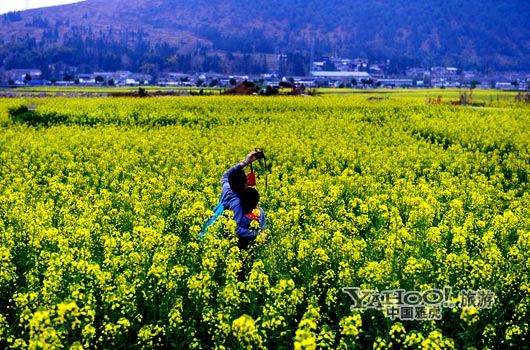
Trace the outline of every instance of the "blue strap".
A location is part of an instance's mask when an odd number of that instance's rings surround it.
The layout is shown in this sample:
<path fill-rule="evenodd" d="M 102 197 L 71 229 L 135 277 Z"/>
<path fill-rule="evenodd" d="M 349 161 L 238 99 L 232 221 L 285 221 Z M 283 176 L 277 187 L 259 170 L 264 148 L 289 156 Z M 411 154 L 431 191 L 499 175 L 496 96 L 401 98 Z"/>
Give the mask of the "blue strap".
<path fill-rule="evenodd" d="M 214 213 L 215 213 L 220 205 L 224 205 L 224 210 L 226 210 L 228 206 L 235 198 L 236 197 L 232 197 L 227 203 L 224 203 L 225 197 L 227 193 L 232 190 L 227 189 L 223 191 L 220 198 L 218 202 L 214 208 Z M 214 216 L 207 221 L 203 227 L 203 228 L 199 234 L 199 238 L 203 238 L 205 233 L 207 232 L 207 227 L 214 223 L 218 217 Z"/>
<path fill-rule="evenodd" d="M 230 203 L 236 199 L 236 197 L 232 197 L 228 202 L 224 203 L 224 198 L 229 191 L 232 192 L 230 189 L 223 192 L 219 203 L 223 203 L 224 207 L 225 205 L 225 210 L 227 210 Z"/>
<path fill-rule="evenodd" d="M 219 200 L 219 203 L 222 203 L 223 202 L 226 195 L 230 189 L 225 190 L 223 191 Z"/>

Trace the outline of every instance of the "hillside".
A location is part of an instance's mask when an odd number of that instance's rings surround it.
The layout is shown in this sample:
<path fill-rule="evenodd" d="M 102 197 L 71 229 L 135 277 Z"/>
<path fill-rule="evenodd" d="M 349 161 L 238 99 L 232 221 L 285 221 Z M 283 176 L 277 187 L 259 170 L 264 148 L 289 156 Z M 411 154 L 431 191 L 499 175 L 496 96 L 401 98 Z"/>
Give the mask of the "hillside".
<path fill-rule="evenodd" d="M 321 1 L 281 0 L 255 1 L 231 0 L 216 2 L 204 0 L 187 1 L 175 0 L 87 0 L 79 3 L 7 14 L 0 17 L 0 30 L 3 42 L 0 52 L 0 60 L 6 68 L 35 65 L 45 68 L 51 64 L 99 69 L 162 70 L 211 70 L 240 72 L 270 68 L 269 55 L 286 54 L 287 60 L 284 69 L 306 69 L 312 46 L 317 59 L 324 55 L 339 55 L 345 57 L 366 57 L 373 61 L 391 61 L 403 66 L 420 65 L 450 65 L 465 68 L 507 70 L 522 70 L 530 65 L 530 1 L 447 0 L 441 5 L 436 1 L 371 0 L 346 2 L 335 0 Z"/>

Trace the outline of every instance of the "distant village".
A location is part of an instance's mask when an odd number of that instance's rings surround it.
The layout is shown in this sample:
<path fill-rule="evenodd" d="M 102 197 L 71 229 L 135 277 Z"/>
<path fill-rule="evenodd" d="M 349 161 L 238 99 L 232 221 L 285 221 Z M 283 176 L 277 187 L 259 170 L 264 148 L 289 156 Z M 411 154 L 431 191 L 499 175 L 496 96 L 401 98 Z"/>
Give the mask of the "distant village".
<path fill-rule="evenodd" d="M 44 79 L 41 69 L 24 68 L 5 70 L 0 68 L 0 86 L 5 87 L 40 86 L 134 86 L 151 85 L 185 87 L 230 87 L 244 81 L 258 82 L 261 87 L 278 87 L 285 83 L 312 88 L 330 87 L 335 88 L 474 88 L 513 90 L 530 90 L 530 73 L 515 72 L 511 73 L 492 73 L 486 74 L 473 71 L 462 70 L 454 67 L 432 67 L 428 69 L 416 67 L 410 68 L 400 74 L 385 74 L 385 64 L 371 64 L 365 59 L 335 58 L 322 61 L 315 61 L 310 64 L 307 76 L 290 77 L 282 76 L 277 73 L 266 73 L 258 76 L 218 74 L 213 72 L 191 74 L 175 72 L 160 72 L 155 79 L 152 75 L 127 71 L 80 73 L 76 73 L 76 68 L 72 67 L 62 75 L 64 79 Z"/>

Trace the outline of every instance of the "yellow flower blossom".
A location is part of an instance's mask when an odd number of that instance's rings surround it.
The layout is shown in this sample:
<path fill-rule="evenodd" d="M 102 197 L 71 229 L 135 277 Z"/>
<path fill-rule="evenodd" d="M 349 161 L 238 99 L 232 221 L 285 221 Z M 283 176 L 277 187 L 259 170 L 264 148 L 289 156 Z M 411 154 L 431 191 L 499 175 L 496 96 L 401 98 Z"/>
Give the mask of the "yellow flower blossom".
<path fill-rule="evenodd" d="M 528 343 L 530 240 L 530 203 L 529 186 L 530 115 L 528 105 L 513 102 L 513 92 L 473 91 L 479 102 L 493 108 L 476 108 L 426 103 L 425 94 L 443 94 L 442 100 L 458 99 L 457 90 L 384 92 L 391 99 L 368 99 L 366 94 L 325 95 L 301 99 L 284 96 L 273 98 L 211 96 L 150 98 L 0 98 L 0 346 L 7 349 L 190 348 L 203 349 L 260 348 L 390 348 L 431 349 L 520 347 Z M 254 147 L 264 147 L 268 164 L 254 162 L 261 207 L 265 210 L 267 229 L 249 252 L 237 247 L 236 224 L 227 212 L 205 239 L 199 239 L 199 231 L 219 197 L 221 175 Z M 420 292 L 446 286 L 453 288 L 440 305 L 442 319 L 429 321 L 388 320 L 385 310 L 352 310 L 341 288 L 350 287 L 380 291 L 394 288 Z M 461 308 L 456 297 L 460 290 L 490 290 L 495 302 L 488 310 Z M 24 126 L 10 119 L 10 109 L 22 105 L 35 105 L 35 115 L 52 119 L 51 125 Z M 437 311 L 437 307 L 428 306 L 412 312 Z"/>

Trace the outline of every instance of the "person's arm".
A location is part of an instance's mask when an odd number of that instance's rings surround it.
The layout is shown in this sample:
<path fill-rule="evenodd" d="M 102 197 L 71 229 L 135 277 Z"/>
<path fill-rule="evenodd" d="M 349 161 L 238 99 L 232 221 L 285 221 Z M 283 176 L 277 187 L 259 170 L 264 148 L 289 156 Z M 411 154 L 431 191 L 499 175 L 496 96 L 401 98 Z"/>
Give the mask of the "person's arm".
<path fill-rule="evenodd" d="M 249 165 L 256 160 L 257 160 L 256 156 L 254 156 L 258 153 L 255 151 L 253 151 L 248 154 L 247 155 L 245 159 L 240 163 L 241 167 L 243 168 L 248 165 Z"/>
<path fill-rule="evenodd" d="M 222 177 L 222 191 L 230 189 L 230 184 L 229 186 L 228 178 L 230 173 L 237 169 L 243 169 L 248 165 L 249 165 L 257 159 L 258 158 L 255 158 L 256 151 L 252 151 L 247 155 L 245 159 L 240 162 L 240 163 L 233 166 L 224 173 Z"/>
<path fill-rule="evenodd" d="M 224 173 L 222 177 L 222 189 L 223 191 L 228 190 L 230 189 L 230 185 L 228 179 L 229 176 L 231 172 L 236 171 L 234 170 L 242 169 L 241 164 L 237 164 L 233 166 Z"/>

